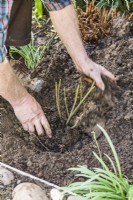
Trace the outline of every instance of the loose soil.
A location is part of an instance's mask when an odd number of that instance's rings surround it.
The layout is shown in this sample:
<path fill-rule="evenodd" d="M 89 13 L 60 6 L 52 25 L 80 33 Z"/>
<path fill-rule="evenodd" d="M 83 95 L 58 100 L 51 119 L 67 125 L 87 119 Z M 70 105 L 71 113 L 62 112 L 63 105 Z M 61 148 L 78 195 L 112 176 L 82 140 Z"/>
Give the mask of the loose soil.
<path fill-rule="evenodd" d="M 96 131 L 98 142 L 103 153 L 105 152 L 111 155 L 111 152 L 107 143 L 104 137 L 99 131 L 96 126 L 97 123 L 101 124 L 108 132 L 116 148 L 120 159 L 123 172 L 129 179 L 133 179 L 133 106 L 133 24 L 132 22 L 128 24 L 119 18 L 117 18 L 114 24 L 111 35 L 103 39 L 97 44 L 85 44 L 85 46 L 89 56 L 96 62 L 104 66 L 118 77 L 117 85 L 111 82 L 103 77 L 106 85 L 105 93 L 100 92 L 97 88 L 93 91 L 78 112 L 72 119 L 69 125 L 67 127 L 66 124 L 67 117 L 63 97 L 63 88 L 66 87 L 68 104 L 68 108 L 71 109 L 73 104 L 76 88 L 80 81 L 81 77 L 76 71 L 71 59 L 63 45 L 58 39 L 53 41 L 46 53 L 40 65 L 35 71 L 19 70 L 19 76 L 25 84 L 28 89 L 36 98 L 41 105 L 51 125 L 53 133 L 53 139 L 48 139 L 46 135 L 38 139 L 35 135 L 30 135 L 24 131 L 15 116 L 10 106 L 5 100 L 1 99 L 0 103 L 0 107 L 2 123 L 1 133 L 2 155 L 2 161 L 7 164 L 51 182 L 60 185 L 65 185 L 70 183 L 75 180 L 73 173 L 71 173 L 66 169 L 80 165 L 86 165 L 91 168 L 99 165 L 94 158 L 92 151 L 97 151 L 93 137 L 92 131 Z M 61 100 L 61 120 L 59 117 L 56 105 L 55 96 L 55 83 L 62 79 L 60 94 Z M 43 79 L 44 81 L 42 89 L 39 93 L 30 89 L 31 84 L 36 78 Z M 91 85 L 83 80 L 82 80 L 83 86 L 83 96 Z M 38 38 L 42 38 L 42 33 L 38 36 Z M 31 78 L 27 80 L 26 76 Z"/>

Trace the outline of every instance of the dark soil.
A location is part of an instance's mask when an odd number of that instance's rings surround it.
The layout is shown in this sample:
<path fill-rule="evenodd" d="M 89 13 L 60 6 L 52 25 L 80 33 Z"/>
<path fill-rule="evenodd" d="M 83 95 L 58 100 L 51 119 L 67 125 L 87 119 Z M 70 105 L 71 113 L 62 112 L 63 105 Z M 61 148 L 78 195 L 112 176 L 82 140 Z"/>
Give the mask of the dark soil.
<path fill-rule="evenodd" d="M 42 106 L 51 125 L 53 133 L 53 138 L 49 139 L 45 136 L 38 139 L 36 136 L 24 132 L 16 118 L 9 104 L 2 99 L 0 102 L 0 107 L 2 123 L 1 133 L 2 143 L 2 161 L 10 165 L 59 185 L 64 185 L 70 183 L 74 180 L 74 175 L 67 170 L 68 168 L 79 165 L 86 165 L 91 168 L 98 165 L 98 164 L 94 158 L 92 151 L 96 150 L 95 142 L 93 140 L 93 136 L 91 132 L 95 130 L 97 134 L 98 140 L 102 151 L 108 153 L 109 156 L 111 152 L 107 143 L 103 135 L 97 130 L 96 125 L 98 123 L 105 127 L 109 134 L 118 152 L 124 174 L 132 181 L 133 167 L 133 94 L 133 37 L 132 23 L 126 25 L 126 27 L 115 27 L 112 32 L 111 35 L 101 40 L 99 44 L 85 44 L 88 53 L 93 60 L 104 66 L 115 74 L 118 78 L 117 85 L 105 79 L 106 89 L 104 93 L 101 93 L 97 88 L 93 91 L 88 99 L 73 118 L 68 126 L 66 126 L 67 117 L 63 97 L 63 88 L 66 87 L 67 92 L 68 106 L 70 110 L 74 100 L 75 92 L 77 85 L 80 81 L 80 75 L 76 72 L 71 59 L 60 41 L 55 40 L 45 54 L 44 58 L 40 65 L 34 72 L 30 72 L 31 81 L 36 77 L 44 79 L 44 84 L 42 90 L 38 93 L 31 91 Z M 60 120 L 57 110 L 55 98 L 55 82 L 59 82 L 60 78 L 62 80 L 61 89 L 61 112 L 62 116 Z M 83 94 L 85 94 L 90 85 L 83 80 Z M 25 76 L 28 72 L 24 72 Z M 75 125 L 72 129 L 71 127 Z"/>

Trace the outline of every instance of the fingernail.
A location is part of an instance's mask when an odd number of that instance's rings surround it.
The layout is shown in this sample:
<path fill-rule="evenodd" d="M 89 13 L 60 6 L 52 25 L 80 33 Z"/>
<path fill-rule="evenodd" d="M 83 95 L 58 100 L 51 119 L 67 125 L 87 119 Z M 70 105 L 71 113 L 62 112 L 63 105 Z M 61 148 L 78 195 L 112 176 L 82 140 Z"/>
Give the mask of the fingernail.
<path fill-rule="evenodd" d="M 37 134 L 40 136 L 44 136 L 44 134 L 45 133 L 41 132 Z"/>
<path fill-rule="evenodd" d="M 101 86 L 101 90 L 104 91 L 105 89 L 105 85 L 103 83 Z"/>
<path fill-rule="evenodd" d="M 49 136 L 48 134 L 49 138 L 53 138 L 52 137 L 51 133 Z"/>

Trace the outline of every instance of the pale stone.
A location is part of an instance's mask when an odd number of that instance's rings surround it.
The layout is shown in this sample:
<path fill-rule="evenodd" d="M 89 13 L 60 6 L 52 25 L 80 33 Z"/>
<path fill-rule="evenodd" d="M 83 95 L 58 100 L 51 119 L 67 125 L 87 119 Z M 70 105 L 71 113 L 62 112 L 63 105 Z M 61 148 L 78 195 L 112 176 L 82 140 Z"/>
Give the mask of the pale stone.
<path fill-rule="evenodd" d="M 6 169 L 2 167 L 0 167 L 0 183 L 1 183 L 6 186 L 6 185 L 10 185 L 11 183 L 14 179 L 14 177 L 13 173 Z"/>
<path fill-rule="evenodd" d="M 52 189 L 50 192 L 51 199 L 54 200 L 63 200 L 64 195 L 58 190 L 56 189 Z"/>
<path fill-rule="evenodd" d="M 77 196 L 69 196 L 67 200 L 84 200 L 84 198 Z"/>
<path fill-rule="evenodd" d="M 42 188 L 40 187 L 39 186 L 32 183 L 21 183 L 21 184 L 17 186 L 14 190 L 12 195 L 13 199 L 14 200 L 48 200 L 48 199 L 44 190 L 40 189 Z"/>

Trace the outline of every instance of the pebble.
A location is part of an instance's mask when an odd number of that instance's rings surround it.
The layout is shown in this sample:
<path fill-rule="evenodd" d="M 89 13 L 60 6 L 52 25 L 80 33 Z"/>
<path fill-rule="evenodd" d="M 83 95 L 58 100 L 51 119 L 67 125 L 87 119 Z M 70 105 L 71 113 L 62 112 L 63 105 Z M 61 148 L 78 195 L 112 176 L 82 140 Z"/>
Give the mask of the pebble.
<path fill-rule="evenodd" d="M 84 198 L 77 196 L 69 196 L 67 200 L 82 200 Z"/>
<path fill-rule="evenodd" d="M 27 166 L 30 167 L 32 166 L 32 162 L 30 160 L 27 162 Z"/>
<path fill-rule="evenodd" d="M 60 191 L 56 189 L 52 189 L 50 192 L 51 199 L 54 200 L 63 200 L 64 196 Z"/>
<path fill-rule="evenodd" d="M 17 185 L 21 183 L 21 180 L 17 180 Z"/>
<path fill-rule="evenodd" d="M 44 83 L 44 81 L 45 80 L 36 78 L 34 79 L 33 79 L 28 87 L 32 90 L 38 93 L 40 92 L 43 87 Z"/>
<path fill-rule="evenodd" d="M 42 188 L 37 185 L 32 183 L 22 183 L 18 185 L 14 190 L 12 194 L 12 196 L 13 200 L 48 200 L 48 199 L 44 190 L 40 189 Z"/>
<path fill-rule="evenodd" d="M 4 186 L 9 185 L 10 185 L 13 180 L 14 180 L 14 176 L 13 173 L 6 169 L 2 167 L 0 167 L 0 181 Z"/>

